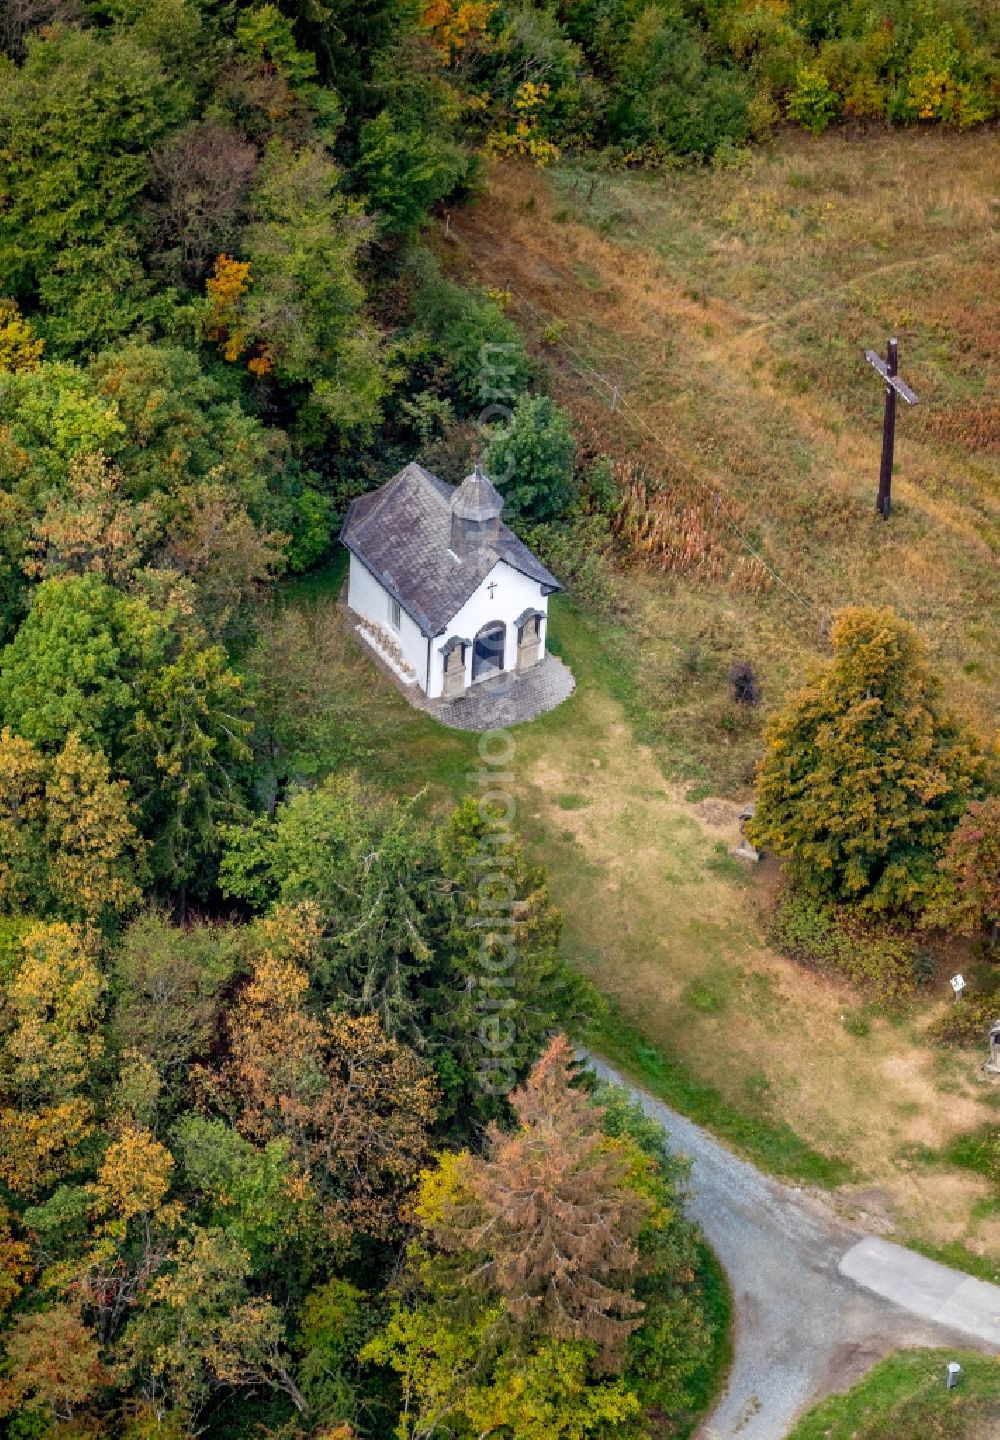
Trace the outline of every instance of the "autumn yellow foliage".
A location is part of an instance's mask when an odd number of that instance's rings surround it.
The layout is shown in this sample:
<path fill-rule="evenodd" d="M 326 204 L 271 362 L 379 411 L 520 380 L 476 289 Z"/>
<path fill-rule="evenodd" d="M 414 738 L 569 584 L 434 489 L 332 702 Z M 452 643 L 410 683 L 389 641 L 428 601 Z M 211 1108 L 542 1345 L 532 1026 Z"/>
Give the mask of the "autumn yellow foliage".
<path fill-rule="evenodd" d="M 34 336 L 29 322 L 21 315 L 17 305 L 11 301 L 1 301 L 0 306 L 0 372 L 35 369 L 39 365 L 45 342 Z"/>
<path fill-rule="evenodd" d="M 494 0 L 429 0 L 423 11 L 422 26 L 428 34 L 435 49 L 448 65 L 452 64 L 475 42 L 486 34 L 491 16 L 496 8 Z"/>

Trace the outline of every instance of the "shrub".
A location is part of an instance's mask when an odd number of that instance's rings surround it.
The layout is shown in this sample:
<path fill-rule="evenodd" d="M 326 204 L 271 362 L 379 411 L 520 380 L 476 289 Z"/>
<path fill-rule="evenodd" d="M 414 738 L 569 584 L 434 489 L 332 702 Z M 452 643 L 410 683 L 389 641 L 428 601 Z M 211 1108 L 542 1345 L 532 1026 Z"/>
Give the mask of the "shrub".
<path fill-rule="evenodd" d="M 788 115 L 816 135 L 821 134 L 836 114 L 839 104 L 838 99 L 828 80 L 821 70 L 815 66 L 804 65 L 798 71 L 794 87 L 788 99 Z"/>
<path fill-rule="evenodd" d="M 742 660 L 733 663 L 728 673 L 728 678 L 734 701 L 749 707 L 757 705 L 760 699 L 760 688 L 756 674 L 750 661 Z"/>
<path fill-rule="evenodd" d="M 603 515 L 576 516 L 571 520 L 531 527 L 522 532 L 526 542 L 581 604 L 600 610 L 613 608 L 615 598 L 614 575 L 612 568 L 613 539 Z"/>
<path fill-rule="evenodd" d="M 395 235 L 412 235 L 425 220 L 432 205 L 454 192 L 470 173 L 470 157 L 449 137 L 430 133 L 416 125 L 403 125 L 385 109 L 362 126 L 356 173 L 386 232 Z"/>
<path fill-rule="evenodd" d="M 904 935 L 881 930 L 877 933 L 855 914 L 843 911 L 787 886 L 783 892 L 769 922 L 768 939 L 780 952 L 809 967 L 836 972 L 881 1001 L 897 1004 L 912 996 L 917 948 L 913 940 Z"/>
<path fill-rule="evenodd" d="M 939 1044 L 960 1047 L 986 1046 L 991 1025 L 1000 1018 L 1000 992 L 986 997 L 967 996 L 949 1005 L 945 1013 L 936 1019 L 929 1028 L 928 1035 Z"/>
<path fill-rule="evenodd" d="M 913 962 L 912 971 L 915 985 L 920 989 L 929 986 L 933 981 L 938 969 L 938 960 L 933 951 L 924 946 L 919 946 L 916 951 Z"/>
<path fill-rule="evenodd" d="M 701 43 L 681 19 L 656 6 L 645 6 L 633 20 L 624 43 L 614 51 L 616 89 L 608 113 L 609 140 L 629 150 L 658 160 L 669 154 L 709 157 L 722 145 L 744 142 L 749 130 L 747 88 L 743 77 L 708 61 Z"/>
<path fill-rule="evenodd" d="M 584 491 L 587 503 L 592 510 L 609 517 L 615 513 L 620 499 L 620 494 L 614 462 L 605 454 L 596 457 L 587 468 L 584 478 Z"/>
<path fill-rule="evenodd" d="M 441 364 L 460 413 L 468 413 L 496 403 L 505 403 L 526 389 L 534 371 L 519 328 L 504 313 L 501 304 L 483 292 L 468 290 L 443 278 L 433 258 L 424 253 L 417 258 L 413 308 L 415 321 L 426 334 L 430 352 Z"/>
<path fill-rule="evenodd" d="M 1000 938 L 1000 796 L 994 795 L 982 802 L 972 804 L 951 836 L 941 868 L 942 889 L 929 909 L 928 919 L 933 923 L 939 923 L 966 935 L 973 935 L 981 928 L 989 930 L 991 946 L 995 949 Z"/>

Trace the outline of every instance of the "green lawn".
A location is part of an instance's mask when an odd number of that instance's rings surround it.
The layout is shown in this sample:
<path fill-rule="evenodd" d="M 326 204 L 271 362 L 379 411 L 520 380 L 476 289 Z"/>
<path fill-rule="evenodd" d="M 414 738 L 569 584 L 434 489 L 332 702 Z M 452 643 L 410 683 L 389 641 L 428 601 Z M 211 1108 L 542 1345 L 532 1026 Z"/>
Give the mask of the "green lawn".
<path fill-rule="evenodd" d="M 972 1352 L 918 1350 L 898 1353 L 883 1361 L 849 1394 L 829 1398 L 807 1414 L 794 1429 L 788 1440 L 985 1440 L 1000 1433 L 1000 1362 Z M 958 1385 L 949 1393 L 945 1381 L 947 1363 L 953 1359 L 964 1367 Z"/>
<path fill-rule="evenodd" d="M 825 1155 L 804 1142 L 789 1126 L 769 1116 L 762 1104 L 737 1109 L 716 1087 L 694 1075 L 654 1045 L 611 1006 L 592 1020 L 583 1033 L 588 1044 L 646 1090 L 731 1144 L 765 1170 L 781 1178 L 800 1183 L 831 1187 L 847 1182 L 852 1174 L 850 1165 L 840 1157 Z"/>

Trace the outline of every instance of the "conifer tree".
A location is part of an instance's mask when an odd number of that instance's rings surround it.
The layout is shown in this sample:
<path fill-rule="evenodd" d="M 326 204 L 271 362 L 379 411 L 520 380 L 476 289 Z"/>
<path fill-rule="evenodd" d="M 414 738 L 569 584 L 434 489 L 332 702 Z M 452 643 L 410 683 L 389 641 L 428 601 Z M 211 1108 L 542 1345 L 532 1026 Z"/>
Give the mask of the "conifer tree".
<path fill-rule="evenodd" d="M 810 891 L 875 912 L 918 911 L 926 904 L 934 884 L 937 862 L 969 799 L 974 798 L 982 780 L 982 760 L 973 741 L 943 703 L 941 682 L 931 669 L 917 630 L 889 609 L 851 608 L 843 610 L 832 628 L 833 660 L 815 670 L 805 685 L 772 720 L 758 780 L 756 814 L 748 832 L 753 843 L 790 859 L 793 878 Z"/>
<path fill-rule="evenodd" d="M 510 1099 L 519 1124 L 513 1133 L 490 1126 L 486 1156 L 466 1158 L 464 1179 L 471 1199 L 446 1203 L 432 1232 L 444 1249 L 466 1251 L 475 1257 L 474 1282 L 501 1296 L 510 1314 L 521 1321 L 534 1319 L 546 1333 L 558 1339 L 593 1342 L 609 1369 L 616 1365 L 628 1335 L 639 1326 L 643 1305 L 634 1298 L 633 1284 L 639 1261 L 636 1239 L 649 1205 L 628 1183 L 628 1163 L 623 1152 L 601 1132 L 601 1111 L 572 1082 L 572 1051 L 564 1035 L 553 1039 L 524 1084 Z"/>

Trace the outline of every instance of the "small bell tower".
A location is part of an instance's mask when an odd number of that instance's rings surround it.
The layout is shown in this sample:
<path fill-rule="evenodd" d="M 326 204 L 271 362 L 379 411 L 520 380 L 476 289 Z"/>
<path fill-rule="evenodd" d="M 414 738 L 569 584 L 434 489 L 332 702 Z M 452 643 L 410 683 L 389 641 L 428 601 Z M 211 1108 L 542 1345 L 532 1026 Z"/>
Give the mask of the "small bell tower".
<path fill-rule="evenodd" d="M 455 555 L 464 560 L 478 549 L 495 545 L 499 537 L 500 518 L 504 503 L 502 497 L 477 464 L 473 473 L 466 477 L 456 490 L 451 501 L 451 536 L 450 547 Z"/>

